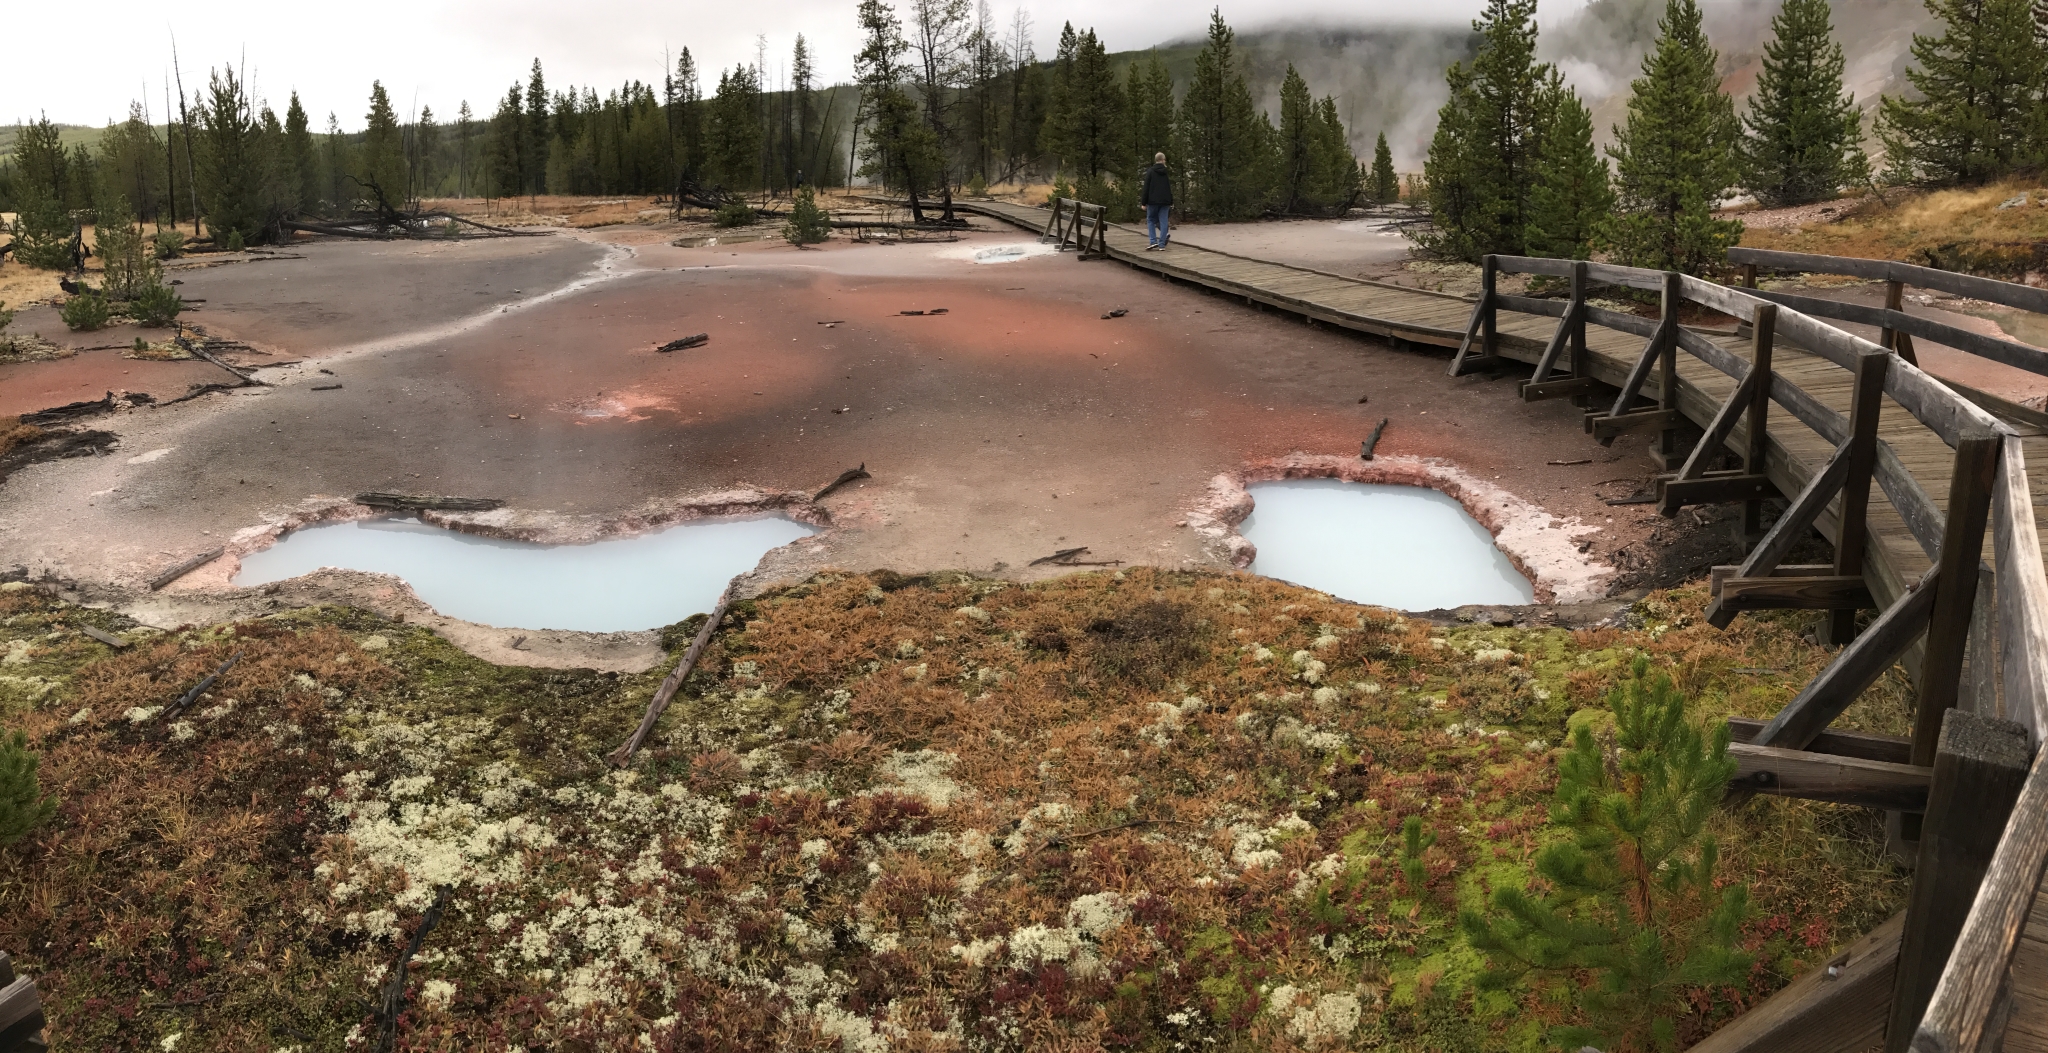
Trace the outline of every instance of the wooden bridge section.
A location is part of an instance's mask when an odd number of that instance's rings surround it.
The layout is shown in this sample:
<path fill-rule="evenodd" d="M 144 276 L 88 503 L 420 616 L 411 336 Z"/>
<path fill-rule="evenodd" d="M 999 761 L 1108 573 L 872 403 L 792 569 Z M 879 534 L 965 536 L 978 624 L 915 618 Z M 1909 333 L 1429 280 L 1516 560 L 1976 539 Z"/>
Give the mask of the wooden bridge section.
<path fill-rule="evenodd" d="M 2041 545 L 2048 494 L 2048 467 L 2048 415 L 1930 376 L 1918 368 L 1914 336 L 2047 376 L 2048 352 L 1906 313 L 1902 290 L 1910 284 L 2048 314 L 2048 291 L 1895 263 L 1734 250 L 1750 288 L 1729 288 L 1682 275 L 1574 261 L 1489 256 L 1477 298 L 1422 291 L 1183 245 L 1150 252 L 1140 231 L 1108 222 L 1100 206 L 1062 200 L 1049 210 L 1003 203 L 955 205 L 1032 230 L 1095 259 L 1109 259 L 1361 333 L 1454 350 L 1451 375 L 1518 362 L 1535 368 L 1517 392 L 1526 401 L 1567 397 L 1586 410 L 1584 428 L 1605 444 L 1626 431 L 1652 431 L 1666 471 L 1659 479 L 1659 511 L 1668 516 L 1689 504 L 1740 504 L 1751 547 L 1742 565 L 1716 569 L 1709 619 L 1723 627 L 1747 609 L 1822 609 L 1837 658 L 1770 722 L 1737 727 L 1735 796 L 1774 792 L 1886 809 L 1898 843 L 1917 853 L 1912 906 L 1815 977 L 1804 978 L 1695 1048 L 1714 1051 L 1910 1049 L 1927 1053 L 2048 1051 L 2048 897 L 2038 894 L 2048 850 L 2048 751 L 2035 748 L 2048 724 L 2048 586 Z M 1898 661 L 1915 674 L 1916 732 L 1905 740 L 1829 731 L 1829 724 Z M 1885 309 L 1755 289 L 1759 269 L 1845 274 L 1888 282 Z M 1836 542 L 1833 564 L 1790 567 L 1782 558 L 1811 529 Z M 1545 275 L 1560 295 L 1539 297 L 1498 292 L 1501 273 Z M 1845 331 L 1828 320 L 1880 326 L 1878 343 Z M 1763 501 L 1779 496 L 1789 505 L 1766 529 Z M 1654 314 L 1635 307 L 1644 291 L 1657 294 Z"/>

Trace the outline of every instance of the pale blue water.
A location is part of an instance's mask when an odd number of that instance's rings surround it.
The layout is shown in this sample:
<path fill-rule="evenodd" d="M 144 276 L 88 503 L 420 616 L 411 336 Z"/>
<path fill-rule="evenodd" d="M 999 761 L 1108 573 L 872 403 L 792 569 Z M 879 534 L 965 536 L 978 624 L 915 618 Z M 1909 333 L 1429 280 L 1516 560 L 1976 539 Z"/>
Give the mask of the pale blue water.
<path fill-rule="evenodd" d="M 245 558 L 234 583 L 247 587 L 294 577 L 325 567 L 392 574 L 407 581 L 424 601 L 446 616 L 497 626 L 601 632 L 650 629 L 710 610 L 733 575 L 752 570 L 766 551 L 817 532 L 812 528 L 781 517 L 690 522 L 654 532 L 578 545 L 545 545 L 470 535 L 423 524 L 416 519 L 355 521 L 304 528 Z"/>
<path fill-rule="evenodd" d="M 1419 487 L 1350 483 L 1334 480 L 1290 480 L 1249 485 L 1256 509 L 1238 528 L 1259 550 L 1251 571 L 1313 588 L 1350 601 L 1407 610 L 1427 610 L 1473 604 L 1526 604 L 1534 602 L 1533 588 L 1494 543 L 1489 533 L 1452 498 L 1434 490 Z"/>

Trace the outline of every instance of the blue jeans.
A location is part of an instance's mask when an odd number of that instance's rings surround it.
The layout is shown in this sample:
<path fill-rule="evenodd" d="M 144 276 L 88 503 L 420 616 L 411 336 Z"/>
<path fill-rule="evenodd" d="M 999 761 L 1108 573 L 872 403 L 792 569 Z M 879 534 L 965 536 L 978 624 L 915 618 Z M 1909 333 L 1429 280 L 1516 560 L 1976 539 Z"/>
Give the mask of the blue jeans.
<path fill-rule="evenodd" d="M 1150 244 L 1163 247 L 1168 241 L 1168 215 L 1171 205 L 1145 205 L 1148 237 Z"/>

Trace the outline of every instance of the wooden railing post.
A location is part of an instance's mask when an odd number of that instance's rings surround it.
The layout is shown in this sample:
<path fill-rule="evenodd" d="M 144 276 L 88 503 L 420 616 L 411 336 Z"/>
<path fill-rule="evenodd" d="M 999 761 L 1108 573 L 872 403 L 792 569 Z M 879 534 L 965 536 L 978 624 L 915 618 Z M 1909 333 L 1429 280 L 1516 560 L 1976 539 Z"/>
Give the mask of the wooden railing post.
<path fill-rule="evenodd" d="M 1949 710 L 1940 726 L 1933 772 L 1906 917 L 1885 1048 L 1888 1053 L 1905 1053 L 1909 1048 L 2004 834 L 2008 819 L 2026 781 L 2032 753 L 2023 727 L 1961 710 Z"/>
<path fill-rule="evenodd" d="M 1045 232 L 1042 237 L 1055 239 L 1056 244 L 1060 237 L 1060 224 L 1064 199 L 1054 197 L 1052 201 L 1052 209 Z"/>
<path fill-rule="evenodd" d="M 1575 261 L 1571 281 L 1571 297 L 1577 315 L 1570 337 L 1570 368 L 1573 378 L 1582 381 L 1590 376 L 1591 358 L 1587 340 L 1587 300 L 1589 292 L 1589 270 L 1587 261 Z M 1574 396 L 1574 405 L 1587 406 L 1587 395 Z"/>
<path fill-rule="evenodd" d="M 1980 563 L 1962 686 L 1959 690 L 1958 705 L 1980 715 L 2005 718 L 1998 685 L 1997 638 L 1996 573 L 1989 567 Z"/>
<path fill-rule="evenodd" d="M 1758 268 L 1756 264 L 1751 263 L 1742 265 L 1742 278 L 1744 287 L 1750 289 L 1758 289 Z"/>
<path fill-rule="evenodd" d="M 1912 764 L 1932 764 L 1945 712 L 1956 705 L 1966 646 L 1975 609 L 1979 564 L 2003 437 L 1987 429 L 1973 429 L 1958 437 L 1940 554 L 1941 575 L 1919 674 Z"/>
<path fill-rule="evenodd" d="M 1752 373 L 1744 461 L 1745 474 L 1758 477 L 1767 474 L 1767 433 L 1773 372 L 1773 354 L 1778 307 L 1773 304 L 1760 304 L 1755 311 L 1752 327 Z M 1761 537 L 1762 499 L 1753 498 L 1744 502 L 1741 531 L 1745 545 Z"/>
<path fill-rule="evenodd" d="M 1863 353 L 1856 361 L 1850 425 L 1851 432 L 1847 477 L 1842 489 L 1842 502 L 1834 568 L 1836 576 L 1862 576 L 1867 539 L 1867 515 L 1870 486 L 1876 458 L 1876 442 L 1883 389 L 1891 354 L 1879 352 Z M 1855 635 L 1855 610 L 1835 610 L 1829 617 L 1826 642 L 1837 647 L 1847 644 Z"/>
<path fill-rule="evenodd" d="M 1674 271 L 1665 273 L 1662 297 L 1662 322 L 1667 336 L 1660 353 L 1659 370 L 1659 410 L 1674 412 L 1678 409 L 1677 362 L 1678 347 L 1677 332 L 1683 299 L 1681 274 Z M 1657 449 L 1661 469 L 1667 471 L 1678 467 L 1683 458 L 1677 449 L 1677 429 L 1667 427 L 1659 431 Z"/>
<path fill-rule="evenodd" d="M 1498 266 L 1497 257 L 1489 253 L 1483 260 L 1481 299 L 1481 347 L 1482 361 L 1492 364 L 1496 362 L 1498 351 L 1497 326 L 1497 302 L 1496 297 Z"/>
<path fill-rule="evenodd" d="M 1890 327 L 1882 327 L 1880 345 L 1899 354 L 1902 359 L 1917 366 L 1917 359 L 1911 335 L 1903 331 Z M 1885 306 L 1888 311 L 1905 311 L 1904 300 L 1905 285 L 1901 280 L 1887 280 Z"/>

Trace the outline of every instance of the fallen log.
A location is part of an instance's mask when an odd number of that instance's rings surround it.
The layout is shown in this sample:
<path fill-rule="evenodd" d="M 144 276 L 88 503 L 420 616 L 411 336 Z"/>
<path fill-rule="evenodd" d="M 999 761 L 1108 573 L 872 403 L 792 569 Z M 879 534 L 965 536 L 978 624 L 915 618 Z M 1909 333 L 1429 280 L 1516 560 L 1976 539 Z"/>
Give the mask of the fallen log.
<path fill-rule="evenodd" d="M 1102 315 L 1102 319 L 1106 320 L 1124 317 L 1128 313 L 1128 309 L 1124 308 L 1116 308 Z"/>
<path fill-rule="evenodd" d="M 1089 551 L 1086 546 L 1060 550 L 1050 555 L 1033 560 L 1027 565 L 1034 566 L 1060 562 Z"/>
<path fill-rule="evenodd" d="M 316 391 L 340 390 L 344 386 L 339 383 L 332 383 L 330 384 L 311 385 L 310 390 Z"/>
<path fill-rule="evenodd" d="M 1370 434 L 1361 444 L 1361 459 L 1367 461 L 1373 460 L 1376 446 L 1389 423 L 1389 419 L 1383 417 Z"/>
<path fill-rule="evenodd" d="M 499 499 L 435 495 L 413 495 L 385 492 L 364 492 L 356 495 L 355 502 L 366 506 L 412 511 L 428 510 L 445 511 L 488 511 L 502 507 L 506 503 Z"/>
<path fill-rule="evenodd" d="M 244 386 L 271 386 L 266 383 L 255 379 L 252 372 L 246 372 L 207 351 L 203 346 L 196 344 L 185 338 L 182 333 L 173 338 L 173 343 L 189 353 L 226 371 L 240 379 Z"/>
<path fill-rule="evenodd" d="M 209 393 L 236 389 L 248 385 L 240 384 L 209 383 L 190 386 L 186 395 L 167 401 L 163 405 L 172 405 L 197 398 Z"/>
<path fill-rule="evenodd" d="M 630 738 L 608 757 L 608 762 L 615 768 L 623 768 L 629 763 L 681 686 L 715 632 L 727 609 L 738 581 L 737 577 L 722 593 L 679 664 L 659 685 L 640 723 Z"/>
<path fill-rule="evenodd" d="M 125 648 L 130 645 L 128 641 L 114 634 L 106 632 L 90 625 L 81 625 L 79 630 L 86 635 L 104 644 L 117 650 Z"/>
<path fill-rule="evenodd" d="M 426 939 L 437 926 L 444 914 L 452 894 L 452 885 L 437 885 L 434 900 L 423 916 L 420 925 L 413 933 L 382 991 L 377 1016 L 377 1036 L 374 1049 L 377 1053 L 389 1053 L 394 1047 L 399 1020 L 404 1011 L 409 965 L 420 952 Z"/>
<path fill-rule="evenodd" d="M 238 651 L 211 674 L 206 677 L 162 713 L 160 719 L 165 722 L 170 721 L 195 702 L 239 661 L 244 652 Z"/>
<path fill-rule="evenodd" d="M 189 572 L 221 556 L 225 549 L 221 547 L 217 547 L 194 556 L 160 573 L 150 580 L 149 587 L 151 591 L 157 591 Z"/>
<path fill-rule="evenodd" d="M 864 461 L 859 467 L 845 471 L 815 494 L 812 499 L 814 503 L 845 484 L 860 479 L 872 478 L 871 474 L 865 470 Z"/>
<path fill-rule="evenodd" d="M 708 333 L 700 333 L 673 340 L 656 348 L 657 352 L 670 352 L 702 346 L 708 342 Z"/>
<path fill-rule="evenodd" d="M 20 423 L 41 427 L 60 423 L 114 410 L 116 405 L 113 393 L 109 391 L 102 399 L 76 402 L 20 415 Z"/>

